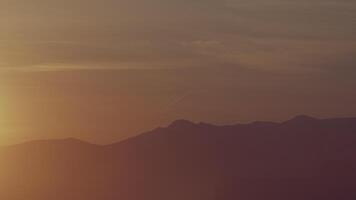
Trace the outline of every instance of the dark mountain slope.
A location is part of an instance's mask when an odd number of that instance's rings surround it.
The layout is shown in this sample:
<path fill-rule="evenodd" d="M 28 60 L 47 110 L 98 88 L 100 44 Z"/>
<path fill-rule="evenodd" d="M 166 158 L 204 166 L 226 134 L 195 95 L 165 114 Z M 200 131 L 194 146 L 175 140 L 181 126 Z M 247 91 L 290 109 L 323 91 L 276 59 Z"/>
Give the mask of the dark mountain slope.
<path fill-rule="evenodd" d="M 198 199 L 241 200 L 311 200 L 356 199 L 356 118 L 329 119 L 321 120 L 305 116 L 299 116 L 283 123 L 261 122 L 228 126 L 217 126 L 201 123 L 197 124 L 183 120 L 179 120 L 164 128 L 159 128 L 119 143 L 103 146 L 92 145 L 72 139 L 57 141 L 41 141 L 0 148 L 0 198 L 11 200 L 48 200 L 86 200 L 103 199 L 144 200 L 175 199 L 194 200 Z"/>

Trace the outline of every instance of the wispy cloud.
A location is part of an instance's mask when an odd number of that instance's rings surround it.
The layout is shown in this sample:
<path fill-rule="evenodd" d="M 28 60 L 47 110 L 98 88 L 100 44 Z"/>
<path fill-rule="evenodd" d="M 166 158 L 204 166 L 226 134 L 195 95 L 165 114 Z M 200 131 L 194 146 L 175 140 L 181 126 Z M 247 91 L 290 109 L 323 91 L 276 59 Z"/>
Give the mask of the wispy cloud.
<path fill-rule="evenodd" d="M 216 0 L 185 2 L 174 0 L 163 2 L 158 0 L 144 1 L 140 0 L 126 1 L 116 1 L 110 0 L 85 2 L 81 0 L 46 1 L 38 0 L 30 2 L 19 0 L 11 6 L 4 1 L 0 2 L 2 16 L 6 17 L 6 21 L 1 20 L 0 47 L 1 68 L 5 69 L 18 68 L 15 70 L 80 70 L 146 67 L 146 68 L 220 66 L 229 65 L 266 70 L 302 70 L 331 57 L 339 57 L 342 52 L 356 52 L 354 44 L 356 40 L 356 20 L 356 2 L 343 0 L 313 1 L 285 1 L 275 0 L 267 2 L 262 0 L 242 1 L 220 1 Z M 338 48 L 333 48 L 334 54 L 330 54 L 329 43 L 334 44 L 339 43 Z M 316 57 L 309 59 L 310 54 L 316 53 Z"/>

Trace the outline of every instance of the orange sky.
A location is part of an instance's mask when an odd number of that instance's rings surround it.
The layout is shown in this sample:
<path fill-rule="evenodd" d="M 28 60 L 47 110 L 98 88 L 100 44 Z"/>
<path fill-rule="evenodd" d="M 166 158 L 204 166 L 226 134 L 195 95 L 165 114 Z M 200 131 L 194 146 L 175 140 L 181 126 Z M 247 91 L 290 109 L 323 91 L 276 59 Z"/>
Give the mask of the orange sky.
<path fill-rule="evenodd" d="M 183 1 L 173 0 L 104 0 L 98 1 L 70 0 L 0 0 L 0 144 L 16 143 L 21 141 L 44 138 L 75 137 L 99 143 L 109 143 L 153 128 L 179 118 L 216 123 L 230 123 L 257 120 L 282 120 L 301 113 L 321 117 L 356 116 L 356 58 L 356 2 L 346 0 L 303 0 L 299 1 L 261 0 L 204 0 Z"/>

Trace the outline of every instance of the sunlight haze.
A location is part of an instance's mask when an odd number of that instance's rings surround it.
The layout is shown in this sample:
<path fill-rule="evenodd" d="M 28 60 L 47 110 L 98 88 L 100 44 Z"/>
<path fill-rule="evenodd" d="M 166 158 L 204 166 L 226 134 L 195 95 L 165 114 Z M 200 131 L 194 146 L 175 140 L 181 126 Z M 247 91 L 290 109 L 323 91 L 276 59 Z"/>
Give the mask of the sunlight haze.
<path fill-rule="evenodd" d="M 303 0 L 299 1 L 263 0 L 193 0 L 189 1 L 175 0 L 96 0 L 92 1 L 78 0 L 0 0 L 0 143 L 9 144 L 35 139 L 74 137 L 97 143 L 111 143 L 169 123 L 180 118 L 223 124 L 261 120 L 281 121 L 297 114 L 307 114 L 319 117 L 340 117 L 356 115 L 356 67 L 356 2 L 348 0 Z"/>

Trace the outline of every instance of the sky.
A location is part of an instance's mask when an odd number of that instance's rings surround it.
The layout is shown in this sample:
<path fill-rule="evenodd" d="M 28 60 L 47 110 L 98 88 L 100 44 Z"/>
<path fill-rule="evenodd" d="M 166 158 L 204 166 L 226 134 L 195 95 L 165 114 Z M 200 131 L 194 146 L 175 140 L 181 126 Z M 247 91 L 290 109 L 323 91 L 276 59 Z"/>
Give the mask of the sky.
<path fill-rule="evenodd" d="M 164 0 L 0 0 L 0 144 L 9 144 L 38 139 L 74 137 L 96 143 L 111 143 L 160 126 L 165 126 L 174 120 L 183 118 L 197 122 L 201 121 L 219 124 L 228 124 L 258 120 L 282 121 L 300 113 L 322 118 L 356 116 L 356 1 L 348 0 Z"/>

